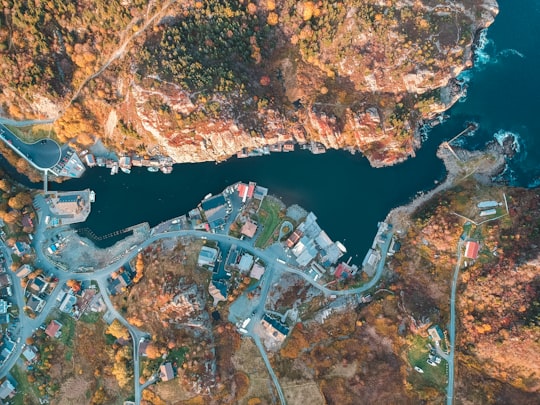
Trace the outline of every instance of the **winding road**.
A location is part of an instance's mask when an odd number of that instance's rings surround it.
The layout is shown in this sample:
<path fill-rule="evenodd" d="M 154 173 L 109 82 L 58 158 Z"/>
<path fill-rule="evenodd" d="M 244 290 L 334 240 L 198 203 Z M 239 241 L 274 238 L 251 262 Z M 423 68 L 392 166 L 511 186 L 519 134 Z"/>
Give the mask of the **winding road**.
<path fill-rule="evenodd" d="M 170 231 L 153 234 L 142 243 L 119 258 L 114 262 L 104 267 L 91 272 L 77 273 L 58 269 L 48 258 L 44 253 L 45 243 L 44 231 L 46 226 L 43 220 L 39 220 L 32 244 L 36 253 L 35 265 L 41 267 L 46 273 L 58 278 L 58 284 L 47 300 L 44 308 L 40 314 L 34 319 L 27 317 L 23 310 L 24 306 L 24 292 L 21 287 L 18 279 L 14 274 L 10 274 L 13 280 L 15 299 L 19 309 L 20 328 L 17 341 L 12 354 L 0 368 L 0 378 L 4 377 L 14 365 L 22 352 L 26 339 L 32 335 L 38 327 L 42 325 L 51 311 L 57 304 L 57 298 L 65 283 L 71 279 L 81 281 L 96 281 L 100 290 L 101 294 L 110 314 L 128 329 L 132 339 L 133 347 L 134 389 L 135 404 L 140 405 L 142 390 L 157 380 L 156 375 L 141 386 L 139 382 L 140 374 L 139 343 L 142 338 L 148 338 L 149 334 L 138 329 L 129 323 L 115 308 L 110 299 L 107 288 L 107 278 L 123 264 L 135 258 L 139 251 L 159 240 L 167 238 L 190 237 L 204 239 L 226 244 L 235 244 L 240 248 L 257 256 L 267 263 L 267 270 L 261 281 L 264 283 L 259 304 L 252 316 L 252 321 L 247 329 L 247 335 L 253 339 L 260 352 L 266 366 L 276 388 L 281 404 L 286 405 L 284 393 L 274 372 L 260 338 L 253 332 L 253 328 L 260 320 L 264 314 L 266 298 L 272 285 L 275 271 L 292 273 L 299 276 L 326 295 L 348 295 L 359 294 L 372 288 L 378 283 L 384 269 L 385 259 L 392 238 L 391 231 L 381 250 L 382 259 L 373 278 L 367 283 L 357 288 L 346 290 L 332 290 L 314 281 L 312 277 L 300 270 L 281 262 L 287 260 L 286 253 L 279 254 L 255 248 L 250 241 L 237 239 L 228 235 L 194 230 L 184 230 Z M 35 198 L 34 204 L 41 219 L 48 213 L 48 207 L 42 195 Z M 5 252 L 6 260 L 11 260 L 11 251 L 1 242 L 0 247 Z"/>
<path fill-rule="evenodd" d="M 454 355 L 455 357 L 456 321 L 456 310 L 455 305 L 457 288 L 459 271 L 461 266 L 463 241 L 461 237 L 458 242 L 457 253 L 457 261 L 454 272 L 451 289 L 450 310 L 449 338 L 450 348 L 450 352 L 446 359 L 448 363 L 448 370 L 447 401 L 447 405 L 453 405 L 454 397 L 455 360 Z"/>

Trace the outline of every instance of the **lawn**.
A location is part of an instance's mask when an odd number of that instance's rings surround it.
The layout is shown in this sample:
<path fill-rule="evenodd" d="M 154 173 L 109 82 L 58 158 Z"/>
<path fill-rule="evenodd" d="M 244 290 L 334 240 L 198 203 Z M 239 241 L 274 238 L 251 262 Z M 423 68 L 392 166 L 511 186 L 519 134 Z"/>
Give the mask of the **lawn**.
<path fill-rule="evenodd" d="M 10 372 L 17 382 L 18 384 L 16 388 L 17 393 L 13 399 L 13 405 L 19 405 L 38 404 L 38 398 L 36 390 L 34 385 L 29 383 L 28 381 L 26 372 L 21 368 L 19 366 L 15 365 Z"/>
<path fill-rule="evenodd" d="M 281 210 L 281 207 L 279 203 L 273 201 L 269 198 L 265 197 L 261 205 L 259 212 L 259 222 L 263 229 L 255 243 L 255 246 L 259 248 L 265 248 L 268 244 L 281 220 L 279 215 Z"/>
<path fill-rule="evenodd" d="M 51 124 L 42 124 L 38 125 L 23 127 L 17 127 L 6 125 L 10 131 L 14 133 L 20 139 L 27 143 L 31 143 L 35 142 L 39 139 L 47 138 L 51 136 L 56 137 Z"/>
<path fill-rule="evenodd" d="M 415 386 L 419 388 L 424 387 L 432 387 L 442 391 L 446 390 L 447 376 L 447 362 L 443 359 L 439 365 L 435 366 L 428 365 L 426 361 L 429 356 L 429 351 L 428 346 L 429 340 L 416 335 L 411 339 L 408 355 L 409 361 L 412 367 L 416 366 L 424 370 L 423 374 L 413 371 L 410 375 L 410 382 Z"/>

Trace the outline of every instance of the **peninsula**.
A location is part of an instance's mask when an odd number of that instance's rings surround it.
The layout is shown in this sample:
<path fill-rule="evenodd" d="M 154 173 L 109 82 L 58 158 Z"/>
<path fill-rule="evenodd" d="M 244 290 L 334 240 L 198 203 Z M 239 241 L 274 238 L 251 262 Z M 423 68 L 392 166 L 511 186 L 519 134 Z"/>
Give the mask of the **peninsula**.
<path fill-rule="evenodd" d="M 50 137 L 61 143 L 70 142 L 79 153 L 98 140 L 118 155 L 160 155 L 177 162 L 221 161 L 237 154 L 243 156 L 302 145 L 319 154 L 332 147 L 363 153 L 374 166 L 390 165 L 414 155 L 421 142 L 418 129 L 425 123 L 438 124 L 437 115 L 450 107 L 463 93 L 459 73 L 472 66 L 475 40 L 493 21 L 498 12 L 496 0 L 473 0 L 448 2 L 387 0 L 311 1 L 264 0 L 260 1 L 156 1 L 112 2 L 96 1 L 92 13 L 81 0 L 64 2 L 39 2 L 29 9 L 25 2 L 13 1 L 0 22 L 0 48 L 4 74 L 0 79 L 3 123 L 29 140 Z"/>

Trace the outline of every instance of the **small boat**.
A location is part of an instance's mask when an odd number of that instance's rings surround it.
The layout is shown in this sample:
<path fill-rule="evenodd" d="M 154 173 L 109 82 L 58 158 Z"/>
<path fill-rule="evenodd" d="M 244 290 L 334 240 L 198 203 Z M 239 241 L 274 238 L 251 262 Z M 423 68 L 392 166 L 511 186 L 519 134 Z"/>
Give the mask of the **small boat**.
<path fill-rule="evenodd" d="M 164 166 L 159 169 L 165 174 L 169 174 L 171 173 L 173 169 L 172 166 Z"/>
<path fill-rule="evenodd" d="M 125 167 L 122 167 L 120 168 L 124 173 L 129 174 L 131 173 L 131 170 L 130 169 Z"/>
<path fill-rule="evenodd" d="M 91 203 L 95 202 L 95 193 L 92 189 L 89 194 L 89 199 Z"/>
<path fill-rule="evenodd" d="M 117 174 L 119 169 L 118 163 L 116 162 L 115 161 L 112 165 L 111 169 L 111 173 L 109 174 L 113 175 Z"/>
<path fill-rule="evenodd" d="M 151 167 L 153 166 L 149 167 L 146 169 L 150 172 L 157 172 L 160 170 L 156 167 Z"/>

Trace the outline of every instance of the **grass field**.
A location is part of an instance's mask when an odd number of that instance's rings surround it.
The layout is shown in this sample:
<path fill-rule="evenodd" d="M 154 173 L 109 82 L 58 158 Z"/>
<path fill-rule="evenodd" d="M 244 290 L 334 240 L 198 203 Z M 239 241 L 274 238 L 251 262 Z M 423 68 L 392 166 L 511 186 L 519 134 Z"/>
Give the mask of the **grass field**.
<path fill-rule="evenodd" d="M 414 336 L 412 339 L 408 354 L 409 361 L 412 367 L 416 366 L 424 370 L 423 374 L 413 371 L 410 376 L 411 383 L 417 387 L 426 386 L 433 387 L 439 390 L 444 391 L 446 387 L 447 379 L 447 362 L 443 359 L 439 365 L 435 366 L 430 365 L 425 361 L 429 358 L 428 339 L 418 336 Z"/>
<path fill-rule="evenodd" d="M 31 143 L 35 142 L 40 139 L 51 137 L 55 140 L 55 134 L 52 130 L 52 124 L 42 124 L 38 125 L 25 127 L 17 127 L 6 125 L 6 127 L 18 137 L 22 140 L 27 143 Z"/>
<path fill-rule="evenodd" d="M 21 368 L 15 364 L 11 371 L 12 376 L 14 377 L 18 384 L 16 388 L 17 393 L 13 399 L 13 405 L 21 405 L 38 404 L 38 399 L 37 392 L 35 391 L 34 386 L 29 383 L 25 371 Z"/>
<path fill-rule="evenodd" d="M 279 215 L 281 208 L 279 203 L 275 202 L 268 198 L 264 198 L 259 211 L 259 224 L 263 226 L 263 229 L 255 243 L 255 246 L 259 248 L 264 248 L 268 245 L 270 240 L 272 237 L 274 232 L 281 221 Z"/>

